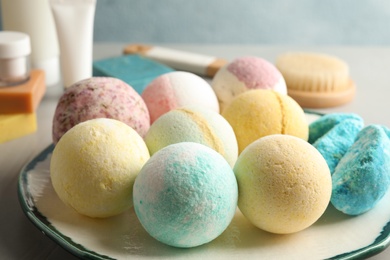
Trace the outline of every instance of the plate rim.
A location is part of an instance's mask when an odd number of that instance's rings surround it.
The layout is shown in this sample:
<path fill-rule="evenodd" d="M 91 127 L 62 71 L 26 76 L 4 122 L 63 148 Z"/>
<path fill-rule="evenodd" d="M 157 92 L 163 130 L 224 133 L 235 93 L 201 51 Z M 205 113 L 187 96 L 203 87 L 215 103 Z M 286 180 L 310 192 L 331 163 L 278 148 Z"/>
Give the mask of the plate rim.
<path fill-rule="evenodd" d="M 54 144 L 50 144 L 35 157 L 28 162 L 21 170 L 18 180 L 18 197 L 22 210 L 28 219 L 46 236 L 66 250 L 77 257 L 85 259 L 103 260 L 110 259 L 115 259 L 108 256 L 100 254 L 89 249 L 80 244 L 76 243 L 69 237 L 60 232 L 36 207 L 32 197 L 27 188 L 28 183 L 27 178 L 28 172 L 34 168 L 36 164 L 44 160 L 53 152 Z"/>
<path fill-rule="evenodd" d="M 28 183 L 27 176 L 30 170 L 34 169 L 37 163 L 44 161 L 54 150 L 54 144 L 50 144 L 24 165 L 19 173 L 17 189 L 19 202 L 23 212 L 26 216 L 43 234 L 47 236 L 53 241 L 72 254 L 80 258 L 85 259 L 103 260 L 112 259 L 116 259 L 109 256 L 98 253 L 87 248 L 82 245 L 75 242 L 69 237 L 60 232 L 36 207 L 32 197 L 27 188 Z M 374 242 L 364 247 L 352 251 L 339 254 L 327 259 L 341 259 L 345 260 L 358 259 L 363 259 L 378 254 L 386 249 L 390 244 L 390 215 L 389 219 L 385 226 L 382 227 L 382 230 L 379 235 L 375 238 Z M 322 116 L 324 113 L 304 109 L 305 113 L 318 115 Z"/>

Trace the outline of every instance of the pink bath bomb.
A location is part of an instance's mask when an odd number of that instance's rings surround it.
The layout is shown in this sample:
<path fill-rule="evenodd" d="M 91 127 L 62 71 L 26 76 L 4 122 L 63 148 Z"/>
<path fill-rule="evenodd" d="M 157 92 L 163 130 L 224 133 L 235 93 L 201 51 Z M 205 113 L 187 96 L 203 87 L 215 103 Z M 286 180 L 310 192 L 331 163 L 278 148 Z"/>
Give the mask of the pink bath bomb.
<path fill-rule="evenodd" d="M 250 56 L 244 56 L 236 59 L 222 67 L 213 78 L 211 85 L 217 96 L 219 103 L 221 113 L 234 98 L 234 97 L 248 90 L 255 89 L 271 89 L 283 94 L 287 94 L 287 89 L 285 81 L 282 75 L 274 65 L 266 60 L 258 57 Z"/>
<path fill-rule="evenodd" d="M 216 95 L 208 82 L 196 74 L 180 71 L 169 72 L 158 77 L 149 84 L 142 93 L 142 97 L 147 105 L 149 111 L 151 122 L 152 123 L 162 115 L 176 108 L 187 106 L 197 106 L 215 111 L 215 112 L 219 113 L 219 104 Z"/>
<path fill-rule="evenodd" d="M 137 133 L 143 137 L 150 127 L 150 119 L 147 107 L 139 94 L 131 87 L 126 83 L 119 79 L 108 77 L 92 77 L 78 82 L 67 88 L 60 98 L 56 108 L 53 120 L 52 137 L 55 145 L 62 136 L 71 128 L 77 124 L 91 119 L 100 118 L 112 118 L 123 122 L 133 128 Z"/>

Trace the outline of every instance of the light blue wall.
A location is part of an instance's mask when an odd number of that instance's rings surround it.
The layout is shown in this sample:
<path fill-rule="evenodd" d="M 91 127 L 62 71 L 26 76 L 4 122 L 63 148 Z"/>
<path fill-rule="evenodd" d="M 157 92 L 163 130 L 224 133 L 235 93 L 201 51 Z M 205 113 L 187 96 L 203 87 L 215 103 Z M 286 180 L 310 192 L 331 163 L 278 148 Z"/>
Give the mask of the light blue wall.
<path fill-rule="evenodd" d="M 207 44 L 222 43 L 267 44 L 311 44 L 334 45 L 338 44 L 365 45 L 390 45 L 390 0 L 384 0 L 279 0 L 167 0 L 163 1 L 149 0 L 98 0 L 95 25 L 95 41 L 102 41 L 147 42 L 160 43 L 203 43 Z"/>
<path fill-rule="evenodd" d="M 390 45 L 390 0 L 161 0 L 97 0 L 94 34 L 95 41 L 100 42 L 176 43 L 225 44 L 263 44 L 332 45 L 346 44 L 353 45 Z"/>
<path fill-rule="evenodd" d="M 390 45 L 390 0 L 238 0 L 167 0 L 163 1 L 153 0 L 98 0 L 95 25 L 95 41 L 107 41 L 169 43 L 202 43 L 206 44 L 223 43 L 234 44 L 238 43 L 251 44 L 289 44 L 310 45 L 314 44 L 331 45 L 341 44 L 360 45 Z"/>

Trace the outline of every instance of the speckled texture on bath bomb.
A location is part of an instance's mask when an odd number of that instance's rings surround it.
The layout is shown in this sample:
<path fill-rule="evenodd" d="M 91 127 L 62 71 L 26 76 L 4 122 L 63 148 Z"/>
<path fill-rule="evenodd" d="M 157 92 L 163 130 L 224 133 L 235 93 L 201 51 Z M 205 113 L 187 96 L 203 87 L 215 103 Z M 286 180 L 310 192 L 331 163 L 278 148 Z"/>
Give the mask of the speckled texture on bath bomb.
<path fill-rule="evenodd" d="M 388 133 L 385 127 L 377 125 L 368 125 L 359 133 L 355 142 L 340 161 L 336 168 L 332 178 L 332 195 L 331 202 L 335 208 L 349 215 L 358 215 L 368 211 L 374 207 L 384 195 L 388 189 L 390 181 L 390 143 Z"/>
<path fill-rule="evenodd" d="M 323 156 L 327 162 L 332 175 L 340 160 L 345 154 L 349 148 L 354 142 L 357 135 L 364 126 L 363 120 L 360 116 L 353 114 L 336 113 L 325 115 L 309 125 L 309 140 L 313 145 Z"/>
<path fill-rule="evenodd" d="M 291 97 L 284 95 L 272 90 L 262 90 L 259 89 L 247 91 L 237 96 L 223 112 L 222 115 L 230 124 L 235 132 L 239 148 L 239 153 L 245 149 L 245 147 L 259 138 L 273 134 L 284 134 L 296 136 L 307 141 L 309 130 L 307 121 L 303 110 Z"/>
<path fill-rule="evenodd" d="M 228 122 L 218 113 L 209 109 L 197 107 L 184 107 L 172 110 L 158 118 L 151 126 L 144 139 L 147 145 L 151 155 L 152 155 L 162 148 L 170 144 L 182 142 L 194 142 L 206 145 L 221 154 L 227 161 L 233 167 L 238 155 L 238 146 L 234 131 Z"/>
<path fill-rule="evenodd" d="M 221 234 L 229 225 L 235 213 L 238 193 L 236 180 L 232 169 L 222 156 L 210 148 L 200 144 L 188 142 L 183 142 L 170 145 L 160 150 L 152 156 L 142 169 L 135 181 L 133 193 L 134 207 L 136 214 L 142 225 L 150 235 L 161 242 L 171 246 L 185 248 L 198 246 L 210 242 Z"/>
<path fill-rule="evenodd" d="M 363 120 L 359 115 L 352 113 L 331 113 L 322 116 L 318 119 L 310 124 L 309 127 L 309 140 L 308 138 L 309 143 L 313 144 L 314 142 L 325 134 L 329 131 L 336 125 L 345 120 L 350 119 L 350 120 L 363 121 Z"/>
<path fill-rule="evenodd" d="M 112 119 L 101 118 L 86 121 L 77 125 L 64 134 L 55 147 L 51 158 L 50 169 L 51 180 L 55 191 L 61 200 L 81 214 L 91 217 L 107 217 L 119 214 L 132 206 L 132 190 L 135 179 L 141 168 L 150 157 L 146 145 L 137 132 L 127 125 L 119 121 Z"/>
<path fill-rule="evenodd" d="M 95 118 L 112 118 L 123 122 L 130 126 L 135 130 L 143 137 L 146 133 L 150 126 L 150 120 L 148 111 L 146 105 L 139 94 L 130 86 L 121 80 L 109 77 L 92 77 L 78 82 L 67 88 L 60 98 L 58 102 L 53 120 L 53 126 L 52 130 L 53 142 L 56 144 L 63 134 L 78 123 Z"/>
<path fill-rule="evenodd" d="M 276 134 L 264 137 L 254 142 L 245 149 L 238 158 L 234 170 L 239 188 L 239 194 L 238 207 L 246 218 L 253 224 L 259 228 L 269 232 L 283 234 L 298 232 L 310 226 L 319 219 L 326 209 L 331 195 L 331 176 L 325 160 L 315 148 L 305 141 L 293 136 Z"/>
<path fill-rule="evenodd" d="M 274 65 L 266 60 L 259 57 L 251 56 L 244 56 L 237 58 L 220 69 L 214 77 L 212 81 L 211 85 L 217 95 L 221 113 L 225 109 L 236 96 L 248 90 L 255 89 L 271 89 L 283 94 L 287 94 L 287 89 L 285 81 L 282 75 Z"/>
<path fill-rule="evenodd" d="M 219 113 L 219 104 L 216 95 L 208 82 L 199 76 L 190 72 L 178 71 L 167 73 L 160 76 L 153 80 L 145 89 L 142 94 L 142 96 L 148 108 L 151 122 L 152 123 L 158 118 L 171 110 L 185 106 L 197 106 L 209 109 Z"/>

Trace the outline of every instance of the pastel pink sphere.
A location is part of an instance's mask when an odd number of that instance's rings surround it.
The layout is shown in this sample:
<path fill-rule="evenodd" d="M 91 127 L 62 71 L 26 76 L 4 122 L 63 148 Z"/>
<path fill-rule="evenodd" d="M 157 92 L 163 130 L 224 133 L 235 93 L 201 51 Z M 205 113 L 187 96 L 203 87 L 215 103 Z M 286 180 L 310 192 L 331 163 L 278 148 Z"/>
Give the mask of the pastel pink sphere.
<path fill-rule="evenodd" d="M 162 115 L 176 108 L 187 106 L 197 106 L 209 109 L 219 113 L 219 106 L 217 98 L 209 83 L 198 75 L 192 73 L 180 71 L 176 71 L 161 75 L 151 82 L 145 89 L 141 95 L 147 106 L 149 111 L 151 123 L 153 122 Z"/>

